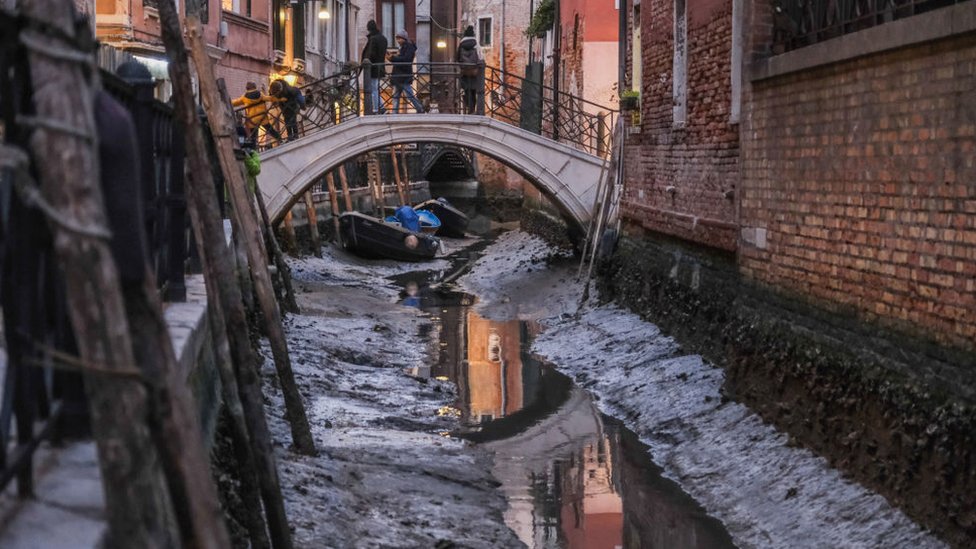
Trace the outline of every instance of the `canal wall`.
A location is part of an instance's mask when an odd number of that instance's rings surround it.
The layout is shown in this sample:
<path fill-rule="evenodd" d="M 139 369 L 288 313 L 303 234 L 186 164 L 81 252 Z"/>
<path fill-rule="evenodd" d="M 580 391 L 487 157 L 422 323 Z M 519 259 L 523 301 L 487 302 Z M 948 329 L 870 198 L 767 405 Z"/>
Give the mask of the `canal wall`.
<path fill-rule="evenodd" d="M 631 227 L 610 257 L 598 266 L 598 284 L 603 298 L 630 308 L 674 337 L 686 349 L 699 353 L 726 370 L 725 397 L 743 402 L 802 445 L 827 458 L 831 464 L 881 494 L 955 546 L 968 546 L 976 537 L 976 368 L 972 354 L 901 334 L 858 319 L 854 312 L 828 311 L 798 296 L 774 291 L 747 281 L 738 274 L 734 254 L 692 245 Z"/>

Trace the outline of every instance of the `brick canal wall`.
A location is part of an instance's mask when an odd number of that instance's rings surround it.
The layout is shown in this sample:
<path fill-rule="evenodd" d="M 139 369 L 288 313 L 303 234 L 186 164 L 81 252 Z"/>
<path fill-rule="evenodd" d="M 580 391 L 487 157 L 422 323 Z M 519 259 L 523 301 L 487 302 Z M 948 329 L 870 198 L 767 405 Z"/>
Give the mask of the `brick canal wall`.
<path fill-rule="evenodd" d="M 598 274 L 601 297 L 625 305 L 676 338 L 688 352 L 697 352 L 726 370 L 725 396 L 745 403 L 797 442 L 826 457 L 831 464 L 878 492 L 948 540 L 962 547 L 976 535 L 976 409 L 973 405 L 976 380 L 971 353 L 934 346 L 924 340 L 910 339 L 854 316 L 827 311 L 800 300 L 769 291 L 739 274 L 733 254 L 712 248 L 698 247 L 630 226 L 611 259 L 600 265 Z"/>

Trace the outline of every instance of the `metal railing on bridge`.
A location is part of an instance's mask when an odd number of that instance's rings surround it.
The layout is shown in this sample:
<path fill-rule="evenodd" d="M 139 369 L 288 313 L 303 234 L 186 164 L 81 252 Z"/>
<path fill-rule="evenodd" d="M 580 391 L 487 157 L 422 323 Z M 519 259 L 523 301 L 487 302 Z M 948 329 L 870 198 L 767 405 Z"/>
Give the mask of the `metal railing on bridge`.
<path fill-rule="evenodd" d="M 612 148 L 611 128 L 617 115 L 615 110 L 494 67 L 479 65 L 475 75 L 462 75 L 464 65 L 457 63 L 382 64 L 381 77 L 373 78 L 369 69 L 375 67 L 368 64 L 352 67 L 301 87 L 306 106 L 298 111 L 294 125 L 286 122 L 288 106 L 283 105 L 280 99 L 265 95 L 268 101 L 236 110 L 243 140 L 262 150 L 308 135 L 355 117 L 377 113 L 393 114 L 427 112 L 483 115 L 518 127 L 594 155 L 605 157 Z M 407 80 L 417 103 L 411 101 L 404 85 Z M 375 81 L 379 100 L 375 106 L 371 90 Z M 409 66 L 407 74 L 393 74 L 393 69 Z M 471 91 L 465 104 L 465 87 Z M 295 135 L 290 135 L 289 126 L 295 129 Z"/>

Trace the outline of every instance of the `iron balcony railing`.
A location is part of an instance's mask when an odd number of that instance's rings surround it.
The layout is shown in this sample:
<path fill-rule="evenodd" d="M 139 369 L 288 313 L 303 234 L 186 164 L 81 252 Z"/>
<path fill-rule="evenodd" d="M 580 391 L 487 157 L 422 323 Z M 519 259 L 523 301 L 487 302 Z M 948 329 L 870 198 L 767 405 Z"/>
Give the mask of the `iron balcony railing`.
<path fill-rule="evenodd" d="M 612 145 L 611 128 L 617 114 L 614 110 L 493 67 L 480 66 L 475 78 L 474 105 L 465 105 L 461 76 L 462 65 L 457 63 L 406 63 L 412 70 L 411 87 L 424 112 L 463 113 L 488 116 L 598 156 L 607 156 Z M 348 68 L 338 73 L 301 87 L 306 103 L 297 118 L 296 135 L 290 137 L 281 105 L 271 100 L 262 107 L 238 108 L 236 114 L 244 141 L 261 150 L 322 130 L 354 117 L 376 113 L 418 113 L 416 108 L 402 93 L 398 105 L 394 105 L 396 82 L 393 69 L 401 64 L 383 64 L 383 76 L 377 79 L 372 78 L 366 66 Z M 370 87 L 375 79 L 380 102 L 374 106 Z M 255 123 L 266 120 L 267 124 Z"/>
<path fill-rule="evenodd" d="M 839 36 L 959 3 L 968 0 L 774 0 L 774 22 L 773 53 L 777 54 L 818 43 Z"/>

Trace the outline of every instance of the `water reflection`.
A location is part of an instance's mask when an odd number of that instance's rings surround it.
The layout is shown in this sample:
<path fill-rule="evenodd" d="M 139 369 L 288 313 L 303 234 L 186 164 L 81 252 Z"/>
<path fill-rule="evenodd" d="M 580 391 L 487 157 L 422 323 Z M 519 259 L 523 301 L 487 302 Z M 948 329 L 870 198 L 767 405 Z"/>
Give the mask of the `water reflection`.
<path fill-rule="evenodd" d="M 413 371 L 414 375 L 446 378 L 457 384 L 460 399 L 449 412 L 458 415 L 462 425 L 460 435 L 484 445 L 495 453 L 493 472 L 509 502 L 503 518 L 529 548 L 680 548 L 699 549 L 733 546 L 722 524 L 710 517 L 674 483 L 662 477 L 660 469 L 650 461 L 647 447 L 620 423 L 600 413 L 586 393 L 565 376 L 535 359 L 527 349 L 538 328 L 534 323 L 515 320 L 495 322 L 482 317 L 469 307 L 474 300 L 466 294 L 415 289 L 405 284 L 404 303 L 417 306 L 436 318 L 439 355 L 436 363 Z"/>

